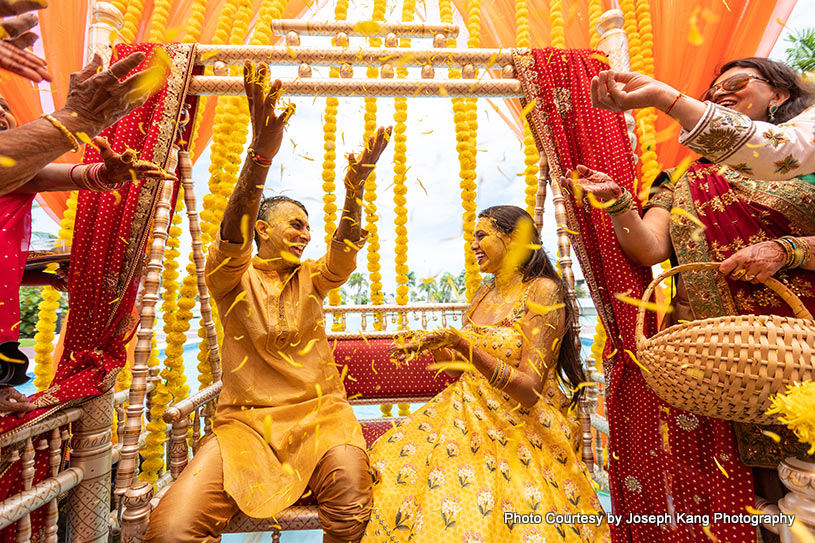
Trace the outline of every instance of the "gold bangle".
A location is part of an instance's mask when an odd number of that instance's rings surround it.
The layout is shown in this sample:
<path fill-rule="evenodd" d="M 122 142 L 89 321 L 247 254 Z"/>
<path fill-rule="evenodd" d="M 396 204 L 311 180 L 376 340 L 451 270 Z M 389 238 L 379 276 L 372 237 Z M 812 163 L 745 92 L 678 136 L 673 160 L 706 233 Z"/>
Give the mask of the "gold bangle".
<path fill-rule="evenodd" d="M 47 120 L 63 134 L 68 140 L 72 147 L 72 152 L 78 152 L 81 146 L 79 141 L 61 122 L 51 115 L 43 113 L 40 117 Z"/>

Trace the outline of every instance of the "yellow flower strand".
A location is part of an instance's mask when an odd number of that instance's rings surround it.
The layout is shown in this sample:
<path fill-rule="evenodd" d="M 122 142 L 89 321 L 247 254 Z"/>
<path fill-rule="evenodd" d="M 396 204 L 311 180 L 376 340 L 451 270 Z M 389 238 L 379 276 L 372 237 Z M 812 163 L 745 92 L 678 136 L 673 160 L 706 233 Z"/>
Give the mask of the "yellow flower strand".
<path fill-rule="evenodd" d="M 34 338 L 35 364 L 34 372 L 36 377 L 34 383 L 38 391 L 45 390 L 50 384 L 54 370 L 52 356 L 56 327 L 57 317 L 56 312 L 59 307 L 61 293 L 48 284 L 41 291 L 42 300 L 39 304 L 37 331 Z"/>
<path fill-rule="evenodd" d="M 162 275 L 162 295 L 163 302 L 161 307 L 164 323 L 163 329 L 166 335 L 166 342 L 164 363 L 166 368 L 171 362 L 171 352 L 178 349 L 183 354 L 183 344 L 186 338 L 183 334 L 179 335 L 174 333 L 175 320 L 178 310 L 178 258 L 182 229 L 178 226 L 181 222 L 181 211 L 183 207 L 183 189 L 179 188 L 177 207 L 173 216 L 166 245 Z M 148 431 L 144 446 L 139 450 L 145 459 L 138 479 L 153 484 L 157 481 L 159 472 L 164 466 L 163 454 L 166 437 L 166 425 L 162 420 L 162 415 L 173 398 L 164 379 L 156 379 L 156 387 L 151 394 L 151 419 L 147 426 Z M 151 341 L 152 346 L 151 355 L 148 360 L 148 368 L 158 367 L 159 363 L 155 333 Z"/>
<path fill-rule="evenodd" d="M 595 50 L 600 37 L 597 27 L 598 23 L 603 11 L 602 8 L 602 0 L 589 0 L 588 7 L 589 23 L 590 47 Z"/>
<path fill-rule="evenodd" d="M 336 192 L 336 143 L 337 119 L 339 100 L 335 97 L 327 97 L 324 113 L 324 124 L 323 128 L 324 136 L 324 153 L 322 178 L 325 243 L 330 244 L 336 227 L 337 217 Z M 349 0 L 338 0 L 335 6 L 334 15 L 336 21 L 346 20 Z M 328 292 L 329 305 L 336 306 L 342 302 L 339 288 Z M 335 315 L 332 327 L 332 331 L 341 331 L 343 328 L 342 319 Z M 329 78 L 339 78 L 339 68 L 331 67 L 329 71 Z M 335 39 L 332 37 L 332 45 L 336 45 Z"/>
<path fill-rule="evenodd" d="M 122 39 L 125 43 L 131 43 L 135 40 L 139 25 L 140 20 L 143 14 L 144 0 L 129 0 L 126 11 L 123 18 L 123 25 L 120 32 Z"/>
<path fill-rule="evenodd" d="M 550 4 L 550 36 L 551 46 L 553 47 L 562 49 L 566 47 L 565 36 L 565 23 L 563 17 L 563 11 L 562 0 L 552 0 Z"/>
<path fill-rule="evenodd" d="M 598 316 L 595 328 L 595 334 L 591 350 L 591 355 L 594 359 L 597 370 L 603 373 L 603 355 L 607 339 L 605 328 L 599 316 Z"/>
<path fill-rule="evenodd" d="M 365 181 L 363 199 L 365 203 L 365 211 L 366 229 L 369 233 L 367 247 L 367 267 L 369 274 L 371 304 L 380 305 L 384 302 L 384 297 L 381 280 L 380 249 L 376 200 L 377 196 L 376 174 L 374 170 Z M 376 121 L 377 107 L 377 101 L 375 97 L 365 97 L 364 130 L 364 140 L 367 146 L 368 139 L 375 134 L 377 127 Z M 384 21 L 385 17 L 386 4 L 385 0 L 374 0 L 372 21 Z M 378 78 L 378 68 L 369 66 L 366 72 L 367 78 Z M 369 47 L 381 47 L 382 38 L 374 37 L 369 37 Z M 381 315 L 375 315 L 374 328 L 378 330 L 384 329 Z"/>
<path fill-rule="evenodd" d="M 394 99 L 394 128 L 393 132 L 394 148 L 393 168 L 394 172 L 393 195 L 395 216 L 394 220 L 395 230 L 395 248 L 396 296 L 395 300 L 397 304 L 404 305 L 408 303 L 409 299 L 408 272 L 407 259 L 408 241 L 406 196 L 407 192 L 406 175 L 406 137 L 407 99 L 399 97 Z M 414 20 L 415 0 L 403 0 L 401 22 L 410 22 Z M 397 78 L 402 79 L 407 77 L 408 71 L 404 66 L 399 66 L 397 70 Z M 401 38 L 400 47 L 409 49 L 411 42 L 410 38 Z M 404 320 L 400 318 L 399 327 L 404 328 Z"/>
<path fill-rule="evenodd" d="M 34 372 L 36 377 L 34 383 L 39 391 L 45 390 L 49 385 L 54 373 L 53 358 L 54 342 L 57 318 L 56 312 L 59 307 L 58 302 L 60 295 L 53 287 L 46 286 L 41 293 L 43 300 L 38 306 L 38 321 L 36 326 L 37 332 L 34 338 L 35 363 Z M 69 196 L 58 233 L 59 245 L 63 247 L 69 245 L 72 239 L 77 205 L 78 191 L 73 191 Z"/>
<path fill-rule="evenodd" d="M 127 8 L 128 0 L 112 0 L 111 3 L 123 16 L 126 12 Z"/>
<path fill-rule="evenodd" d="M 470 248 L 472 242 L 476 219 L 476 195 L 477 139 L 478 121 L 477 98 L 465 98 L 463 111 L 464 117 L 461 123 L 466 123 L 467 130 L 461 133 L 467 137 L 458 143 L 463 144 L 466 149 L 464 155 L 459 154 L 460 168 L 460 184 L 463 213 L 463 229 L 465 260 L 465 291 L 467 298 L 471 299 L 481 282 L 481 278 L 474 254 Z M 468 47 L 475 48 L 480 47 L 481 37 L 481 5 L 480 0 L 469 0 L 467 13 Z"/>
<path fill-rule="evenodd" d="M 171 0 L 155 0 L 152 15 L 150 21 L 150 28 L 148 40 L 153 43 L 160 43 L 164 41 L 164 37 L 171 4 Z"/>
<path fill-rule="evenodd" d="M 525 203 L 527 212 L 534 217 L 538 184 L 538 171 L 540 158 L 527 118 L 523 118 L 522 122 L 524 126 L 523 146 L 524 154 L 524 183 Z M 531 39 L 529 27 L 529 14 L 527 0 L 516 0 L 515 7 L 516 31 L 516 47 L 521 48 L 528 48 L 531 44 Z"/>
<path fill-rule="evenodd" d="M 216 105 L 215 126 L 213 133 L 212 158 L 210 167 L 209 194 L 204 197 L 204 210 L 202 214 L 202 241 L 206 246 L 214 240 L 229 198 L 236 182 L 241 156 L 248 132 L 249 118 L 248 108 L 245 97 L 228 97 Z M 252 15 L 252 3 L 242 0 L 235 10 L 227 10 L 227 7 L 235 7 L 235 2 L 225 5 L 216 33 L 220 32 L 219 39 L 223 38 L 227 27 L 232 27 L 228 40 L 231 45 L 242 45 L 249 32 L 249 25 Z M 198 356 L 199 390 L 212 383 L 212 370 L 209 358 L 209 349 L 202 320 L 198 333 L 200 339 Z M 221 343 L 223 331 L 217 316 L 217 311 L 213 303 L 212 317 Z M 224 17 L 228 11 L 232 11 L 232 18 L 224 22 Z M 231 75 L 238 75 L 238 67 L 231 67 Z"/>
<path fill-rule="evenodd" d="M 656 133 L 655 124 L 657 117 L 653 107 L 636 110 L 635 119 L 640 146 L 641 166 L 641 181 L 638 190 L 641 199 L 645 202 L 653 182 L 662 170 L 655 151 L 656 147 Z M 640 46 L 638 64 L 645 75 L 653 76 L 654 63 L 653 52 L 653 30 L 648 0 L 636 0 L 636 16 Z"/>
<path fill-rule="evenodd" d="M 635 5 L 634 0 L 621 0 L 621 6 L 624 16 L 624 29 L 628 37 L 629 45 L 630 67 L 632 71 L 642 72 L 643 66 L 641 51 L 641 41 L 637 27 Z"/>
<path fill-rule="evenodd" d="M 189 17 L 182 42 L 187 43 L 193 43 L 199 40 L 202 30 L 206 14 L 206 6 L 207 0 L 194 0 Z"/>

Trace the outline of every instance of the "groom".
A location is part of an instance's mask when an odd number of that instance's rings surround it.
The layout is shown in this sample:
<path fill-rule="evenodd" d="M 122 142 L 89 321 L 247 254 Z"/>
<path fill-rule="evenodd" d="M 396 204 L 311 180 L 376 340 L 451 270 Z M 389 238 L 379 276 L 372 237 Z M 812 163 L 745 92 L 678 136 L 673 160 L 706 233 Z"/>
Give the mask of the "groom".
<path fill-rule="evenodd" d="M 325 543 L 359 542 L 370 514 L 372 476 L 360 426 L 352 411 L 324 331 L 323 299 L 329 291 L 343 284 L 355 268 L 356 254 L 365 241 L 360 225 L 360 204 L 363 184 L 386 146 L 391 131 L 380 128 L 357 162 L 352 155 L 345 180 L 346 196 L 342 217 L 324 257 L 317 261 L 301 261 L 301 255 L 311 237 L 306 209 L 300 202 L 281 196 L 261 199 L 268 167 L 279 149 L 286 123 L 294 107 L 275 115 L 275 105 L 281 89 L 277 80 L 267 93 L 268 67 L 247 65 L 243 73 L 253 130 L 252 144 L 207 260 L 206 277 L 223 325 L 223 386 L 213 424 L 214 435 L 203 438 L 193 459 L 151 514 L 146 542 L 216 542 L 227 521 L 240 511 L 253 518 L 271 518 L 299 499 L 308 486 L 317 501 Z M 252 231 L 257 245 L 257 256 L 251 257 Z"/>

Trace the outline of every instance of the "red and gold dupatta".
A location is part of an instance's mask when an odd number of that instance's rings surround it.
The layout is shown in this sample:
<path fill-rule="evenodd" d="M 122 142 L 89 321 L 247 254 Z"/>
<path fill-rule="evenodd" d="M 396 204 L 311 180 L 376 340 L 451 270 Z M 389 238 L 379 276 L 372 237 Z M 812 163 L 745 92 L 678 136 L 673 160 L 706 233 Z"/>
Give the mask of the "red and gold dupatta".
<path fill-rule="evenodd" d="M 0 419 L 0 436 L 19 432 L 55 412 L 107 391 L 126 362 L 125 342 L 132 333 L 136 324 L 131 315 L 141 277 L 141 266 L 148 234 L 158 197 L 160 183 L 153 179 L 140 179 L 117 191 L 106 193 L 80 191 L 71 250 L 69 277 L 70 308 L 63 353 L 50 388 L 31 397 L 38 408 L 21 418 L 7 417 Z M 117 153 L 130 148 L 138 150 L 141 158 L 164 166 L 177 137 L 176 127 L 184 109 L 194 105 L 194 99 L 185 99 L 194 61 L 194 44 L 134 44 L 116 46 L 113 61 L 136 51 L 144 51 L 147 57 L 133 72 L 145 70 L 159 49 L 163 49 L 170 60 L 170 69 L 164 86 L 142 106 L 103 132 Z M 21 490 L 20 461 L 7 466 L 0 466 L 0 501 Z M 47 452 L 36 455 L 34 484 L 48 476 Z M 42 525 L 43 509 L 32 513 L 33 539 L 37 539 L 37 528 Z M 101 161 L 97 151 L 88 145 L 84 158 L 85 163 Z M 13 541 L 15 529 L 13 525 L 2 531 L 0 539 L 5 542 Z M 190 125 L 181 138 L 188 142 Z"/>

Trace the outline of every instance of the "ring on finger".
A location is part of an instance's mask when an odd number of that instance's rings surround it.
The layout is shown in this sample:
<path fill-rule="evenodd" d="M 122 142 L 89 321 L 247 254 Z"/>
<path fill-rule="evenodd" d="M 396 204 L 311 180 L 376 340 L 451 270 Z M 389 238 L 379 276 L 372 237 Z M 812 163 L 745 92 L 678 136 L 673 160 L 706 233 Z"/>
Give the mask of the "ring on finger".
<path fill-rule="evenodd" d="M 742 269 L 740 269 L 732 273 L 731 277 L 734 279 L 739 279 L 743 277 L 746 273 L 746 270 Z"/>
<path fill-rule="evenodd" d="M 756 275 L 754 274 L 746 274 L 745 276 L 744 274 L 743 280 L 747 281 L 751 281 L 755 279 Z"/>

